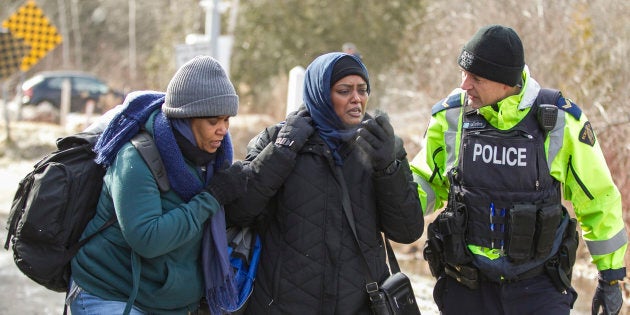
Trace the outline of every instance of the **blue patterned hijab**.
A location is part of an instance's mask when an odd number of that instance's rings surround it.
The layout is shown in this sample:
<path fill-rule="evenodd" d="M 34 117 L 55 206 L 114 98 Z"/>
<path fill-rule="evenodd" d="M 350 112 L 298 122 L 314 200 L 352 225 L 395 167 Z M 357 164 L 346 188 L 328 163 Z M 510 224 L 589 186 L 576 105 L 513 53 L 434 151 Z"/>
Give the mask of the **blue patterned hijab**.
<path fill-rule="evenodd" d="M 305 73 L 303 97 L 304 104 L 310 113 L 316 128 L 321 137 L 333 152 L 333 156 L 337 165 L 342 165 L 343 161 L 338 151 L 341 144 L 348 141 L 354 137 L 356 129 L 345 126 L 334 110 L 331 97 L 331 78 L 335 64 L 343 57 L 347 56 L 355 59 L 367 75 L 367 70 L 359 58 L 345 53 L 334 52 L 325 54 L 318 57 L 308 66 Z M 369 90 L 369 81 L 368 83 L 368 92 Z"/>

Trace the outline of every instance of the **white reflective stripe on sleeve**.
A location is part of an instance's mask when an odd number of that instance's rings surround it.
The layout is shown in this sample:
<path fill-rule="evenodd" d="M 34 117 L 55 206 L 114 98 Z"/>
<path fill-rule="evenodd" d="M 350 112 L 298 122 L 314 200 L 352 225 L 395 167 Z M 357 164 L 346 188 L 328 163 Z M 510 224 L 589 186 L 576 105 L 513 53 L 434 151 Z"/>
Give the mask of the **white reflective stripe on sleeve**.
<path fill-rule="evenodd" d="M 422 209 L 424 210 L 424 215 L 426 215 L 430 214 L 434 212 L 435 202 L 436 200 L 435 193 L 431 187 L 423 178 L 418 175 L 414 173 L 413 176 L 414 182 L 416 182 L 426 194 L 426 209 Z"/>
<path fill-rule="evenodd" d="M 446 120 L 448 124 L 448 129 L 445 133 L 445 141 L 447 158 L 446 163 L 446 169 L 451 169 L 456 161 L 457 143 L 458 138 L 457 135 L 458 128 L 460 115 L 462 111 L 460 107 L 458 110 L 447 110 L 445 114 Z"/>
<path fill-rule="evenodd" d="M 627 243 L 628 241 L 627 235 L 625 229 L 621 229 L 616 235 L 611 238 L 607 240 L 599 241 L 585 241 L 591 255 L 604 255 L 609 254 L 615 251 Z"/>
<path fill-rule="evenodd" d="M 557 155 L 563 144 L 564 131 L 565 123 L 565 118 L 566 112 L 559 110 L 556 124 L 553 130 L 549 134 L 549 139 L 548 159 L 547 161 L 550 166 Z"/>

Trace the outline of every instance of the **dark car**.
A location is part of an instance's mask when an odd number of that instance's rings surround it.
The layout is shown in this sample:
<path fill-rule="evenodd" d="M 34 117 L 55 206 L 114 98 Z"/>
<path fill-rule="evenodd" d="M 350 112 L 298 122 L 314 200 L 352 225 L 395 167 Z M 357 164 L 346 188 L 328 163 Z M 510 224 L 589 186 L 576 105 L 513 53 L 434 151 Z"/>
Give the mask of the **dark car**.
<path fill-rule="evenodd" d="M 33 105 L 39 107 L 50 107 L 58 111 L 60 110 L 62 89 L 63 83 L 67 79 L 71 87 L 70 100 L 70 112 L 79 113 L 84 113 L 89 110 L 95 113 L 101 113 L 110 108 L 116 105 L 121 104 L 124 98 L 124 94 L 119 91 L 113 89 L 102 80 L 91 74 L 82 72 L 60 71 L 44 71 L 36 74 L 32 77 L 23 82 L 21 89 L 22 97 L 22 106 Z M 90 109 L 88 105 L 94 105 Z"/>

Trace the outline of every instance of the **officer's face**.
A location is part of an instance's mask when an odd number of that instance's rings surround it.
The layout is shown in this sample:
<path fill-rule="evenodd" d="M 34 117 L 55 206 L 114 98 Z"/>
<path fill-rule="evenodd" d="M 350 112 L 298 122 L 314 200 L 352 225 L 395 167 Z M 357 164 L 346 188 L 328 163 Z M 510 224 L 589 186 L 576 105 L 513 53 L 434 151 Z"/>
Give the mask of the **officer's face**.
<path fill-rule="evenodd" d="M 472 73 L 462 69 L 461 71 L 462 75 L 462 81 L 460 87 L 467 92 L 467 104 L 475 109 L 485 106 L 494 104 L 506 97 L 509 96 L 512 88 L 505 84 L 493 81 L 477 76 Z"/>

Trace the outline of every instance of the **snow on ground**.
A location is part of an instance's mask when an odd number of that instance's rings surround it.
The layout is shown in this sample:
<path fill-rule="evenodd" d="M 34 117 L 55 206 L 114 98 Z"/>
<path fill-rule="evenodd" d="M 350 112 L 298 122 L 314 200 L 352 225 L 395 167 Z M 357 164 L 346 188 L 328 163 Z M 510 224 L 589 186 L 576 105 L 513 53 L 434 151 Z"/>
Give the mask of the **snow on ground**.
<path fill-rule="evenodd" d="M 10 131 L 13 144 L 8 144 L 6 140 L 7 130 L 4 118 L 0 116 L 0 240 L 6 239 L 6 221 L 14 194 L 20 179 L 32 169 L 34 163 L 53 149 L 55 140 L 76 130 L 83 120 L 79 118 L 77 123 L 66 129 L 53 124 L 18 122 L 10 122 Z M 11 251 L 0 250 L 0 293 L 0 314 L 59 314 L 63 309 L 64 294 L 49 291 L 33 282 L 21 273 L 13 263 Z M 424 237 L 412 245 L 393 244 L 403 271 L 410 277 L 418 303 L 423 315 L 439 314 L 432 297 L 432 293 L 434 282 L 421 255 L 421 249 L 424 241 Z M 578 255 L 581 259 L 576 263 L 573 283 L 580 295 L 571 314 L 590 314 L 590 302 L 594 289 L 596 271 L 588 261 L 588 256 Z M 244 157 L 244 148 L 248 141 L 267 125 L 275 122 L 270 117 L 258 115 L 240 115 L 231 120 L 231 131 L 236 149 L 235 156 L 240 158 Z M 627 305 L 621 313 L 628 314 Z M 405 123 L 393 120 L 397 126 Z"/>

